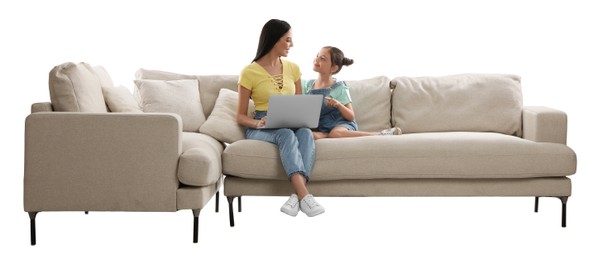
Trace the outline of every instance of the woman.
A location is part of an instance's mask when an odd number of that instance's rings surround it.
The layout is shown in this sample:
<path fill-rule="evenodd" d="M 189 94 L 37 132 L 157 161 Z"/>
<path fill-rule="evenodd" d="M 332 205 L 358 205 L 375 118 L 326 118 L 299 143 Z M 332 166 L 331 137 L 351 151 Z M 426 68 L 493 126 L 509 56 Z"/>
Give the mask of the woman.
<path fill-rule="evenodd" d="M 313 70 L 318 73 L 318 78 L 308 81 L 303 87 L 303 92 L 307 94 L 316 94 L 323 95 L 325 98 L 320 115 L 319 124 L 317 130 L 313 133 L 315 139 L 326 138 L 354 137 L 378 135 L 396 135 L 401 134 L 401 129 L 397 127 L 376 132 L 370 132 L 358 131 L 358 127 L 355 121 L 355 115 L 352 106 L 352 102 L 348 88 L 344 81 L 339 81 L 332 76 L 336 74 L 345 66 L 353 65 L 354 60 L 346 57 L 340 49 L 332 46 L 324 46 L 318 53 L 313 63 Z"/>
<path fill-rule="evenodd" d="M 315 160 L 315 146 L 312 132 L 309 128 L 290 129 L 286 128 L 276 129 L 258 129 L 265 125 L 269 99 L 270 95 L 297 94 L 302 94 L 301 73 L 298 66 L 294 63 L 280 57 L 287 57 L 289 50 L 293 46 L 291 26 L 286 22 L 276 19 L 270 19 L 262 28 L 256 55 L 251 64 L 247 65 L 240 73 L 238 89 L 239 96 L 237 116 L 237 122 L 241 125 L 247 127 L 246 138 L 270 142 L 278 146 L 282 163 L 286 173 L 295 191 L 281 208 L 282 212 L 295 217 L 300 210 L 310 217 L 324 213 L 324 209 L 309 192 L 306 186 Z M 254 118 L 247 116 L 249 101 L 250 97 L 253 101 L 256 110 Z"/>

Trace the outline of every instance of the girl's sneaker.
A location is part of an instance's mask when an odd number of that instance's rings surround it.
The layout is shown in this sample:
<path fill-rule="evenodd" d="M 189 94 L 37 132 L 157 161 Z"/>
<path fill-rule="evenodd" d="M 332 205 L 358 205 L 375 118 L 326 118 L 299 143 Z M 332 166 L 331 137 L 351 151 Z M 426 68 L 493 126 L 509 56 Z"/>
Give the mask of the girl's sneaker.
<path fill-rule="evenodd" d="M 402 130 L 398 127 L 392 127 L 394 128 L 387 129 L 380 131 L 379 135 L 398 135 L 402 134 Z"/>

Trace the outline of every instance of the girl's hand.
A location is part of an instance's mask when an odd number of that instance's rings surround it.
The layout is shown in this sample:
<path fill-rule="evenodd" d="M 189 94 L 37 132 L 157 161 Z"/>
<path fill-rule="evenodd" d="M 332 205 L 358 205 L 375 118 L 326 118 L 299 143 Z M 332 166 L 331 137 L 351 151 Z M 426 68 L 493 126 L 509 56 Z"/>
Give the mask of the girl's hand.
<path fill-rule="evenodd" d="M 338 108 L 339 104 L 341 106 L 343 105 L 337 100 L 329 97 L 325 97 L 326 102 L 326 106 L 331 107 Z"/>

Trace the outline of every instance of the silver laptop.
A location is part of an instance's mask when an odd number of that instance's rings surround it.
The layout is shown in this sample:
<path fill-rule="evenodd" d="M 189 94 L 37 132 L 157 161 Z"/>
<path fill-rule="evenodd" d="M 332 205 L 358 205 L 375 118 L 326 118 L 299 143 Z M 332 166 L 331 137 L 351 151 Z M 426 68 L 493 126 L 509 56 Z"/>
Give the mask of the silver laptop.
<path fill-rule="evenodd" d="M 266 124 L 263 128 L 267 129 L 274 128 L 300 128 L 304 127 L 309 128 L 315 128 L 318 126 L 321 108 L 323 101 L 323 95 L 271 95 L 269 101 Z"/>

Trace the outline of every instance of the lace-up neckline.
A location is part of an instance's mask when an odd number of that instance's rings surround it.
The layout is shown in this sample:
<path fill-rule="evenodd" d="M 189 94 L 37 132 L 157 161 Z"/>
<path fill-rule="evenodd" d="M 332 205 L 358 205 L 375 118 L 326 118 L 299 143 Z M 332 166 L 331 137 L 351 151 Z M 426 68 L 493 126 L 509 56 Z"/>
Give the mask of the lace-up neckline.
<path fill-rule="evenodd" d="M 284 88 L 284 81 L 283 74 L 279 74 L 275 75 L 271 75 L 271 78 L 278 91 L 281 92 Z"/>

